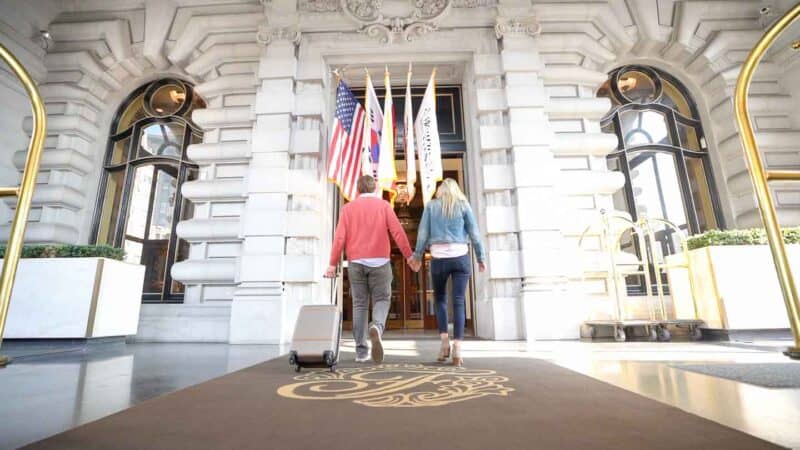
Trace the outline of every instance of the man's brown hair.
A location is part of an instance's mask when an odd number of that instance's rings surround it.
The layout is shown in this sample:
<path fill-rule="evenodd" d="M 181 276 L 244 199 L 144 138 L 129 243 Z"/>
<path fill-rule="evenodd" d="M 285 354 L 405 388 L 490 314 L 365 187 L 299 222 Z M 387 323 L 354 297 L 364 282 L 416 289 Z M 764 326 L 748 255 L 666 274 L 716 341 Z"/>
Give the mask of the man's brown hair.
<path fill-rule="evenodd" d="M 372 176 L 368 175 L 362 175 L 357 182 L 357 186 L 358 192 L 362 194 L 367 193 L 371 193 L 375 192 L 376 184 L 375 180 Z"/>

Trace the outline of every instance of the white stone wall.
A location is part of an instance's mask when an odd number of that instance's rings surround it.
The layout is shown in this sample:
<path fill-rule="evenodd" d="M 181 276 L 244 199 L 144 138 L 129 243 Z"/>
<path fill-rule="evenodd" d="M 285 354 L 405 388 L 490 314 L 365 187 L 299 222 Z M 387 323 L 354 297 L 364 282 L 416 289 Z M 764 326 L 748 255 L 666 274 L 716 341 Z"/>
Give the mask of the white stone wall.
<path fill-rule="evenodd" d="M 141 84 L 166 75 L 192 81 L 209 106 L 192 117 L 205 131 L 203 143 L 189 147 L 189 157 L 201 167 L 199 180 L 184 184 L 183 195 L 195 204 L 195 216 L 179 224 L 178 234 L 191 243 L 190 258 L 172 268 L 174 277 L 188 285 L 184 305 L 144 305 L 140 340 L 255 342 L 287 342 L 299 305 L 328 300 L 329 284 L 321 279 L 330 246 L 336 195 L 324 177 L 334 84 L 329 70 L 340 68 L 351 85 L 362 85 L 364 65 L 375 71 L 388 64 L 401 76 L 410 60 L 415 64 L 414 84 L 424 84 L 432 66 L 440 66 L 440 82 L 462 84 L 468 149 L 465 169 L 489 256 L 489 273 L 476 275 L 476 321 L 479 336 L 493 339 L 574 338 L 583 319 L 609 316 L 608 277 L 583 278 L 592 255 L 579 252 L 576 239 L 602 208 L 612 209 L 611 196 L 625 181 L 606 167 L 606 155 L 616 147 L 616 138 L 600 133 L 599 121 L 611 105 L 594 95 L 610 70 L 628 63 L 650 64 L 671 73 L 688 87 L 700 108 L 727 227 L 757 226 L 759 221 L 733 121 L 731 94 L 742 61 L 764 28 L 759 2 L 749 0 L 533 2 L 526 0 L 455 1 L 423 20 L 411 18 L 412 2 L 385 0 L 384 18 L 344 14 L 338 1 L 246 1 L 212 5 L 201 1 L 150 0 L 143 2 L 43 2 L 4 2 L 0 9 L 0 39 L 21 57 L 39 82 L 48 105 L 49 131 L 27 242 L 88 242 L 110 122 L 123 99 Z M 751 106 L 759 142 L 769 168 L 796 169 L 800 162 L 794 143 L 800 138 L 796 52 L 778 48 L 762 64 L 752 88 Z M 0 71 L 0 130 L 11 145 L 0 152 L 0 184 L 13 184 L 23 160 L 30 120 L 22 127 L 26 100 L 5 72 Z M 800 224 L 800 187 L 776 186 L 779 215 L 785 225 Z M 415 23 L 396 34 L 386 27 L 394 15 Z M 45 51 L 35 39 L 38 29 L 49 29 L 54 39 Z M 772 5 L 777 15 L 793 2 L 780 0 Z"/>

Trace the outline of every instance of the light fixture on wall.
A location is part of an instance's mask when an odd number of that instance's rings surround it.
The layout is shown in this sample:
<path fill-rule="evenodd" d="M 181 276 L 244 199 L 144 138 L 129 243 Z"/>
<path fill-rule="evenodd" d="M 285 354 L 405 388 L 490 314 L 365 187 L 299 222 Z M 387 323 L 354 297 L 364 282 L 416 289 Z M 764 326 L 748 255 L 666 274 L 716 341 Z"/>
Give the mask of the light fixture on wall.
<path fill-rule="evenodd" d="M 765 5 L 760 8 L 759 13 L 759 18 L 758 20 L 761 27 L 765 29 L 772 24 L 772 23 L 777 17 L 773 8 L 771 5 Z"/>
<path fill-rule="evenodd" d="M 48 50 L 53 40 L 51 33 L 47 30 L 40 30 L 38 38 L 40 42 L 40 46 L 46 51 Z"/>

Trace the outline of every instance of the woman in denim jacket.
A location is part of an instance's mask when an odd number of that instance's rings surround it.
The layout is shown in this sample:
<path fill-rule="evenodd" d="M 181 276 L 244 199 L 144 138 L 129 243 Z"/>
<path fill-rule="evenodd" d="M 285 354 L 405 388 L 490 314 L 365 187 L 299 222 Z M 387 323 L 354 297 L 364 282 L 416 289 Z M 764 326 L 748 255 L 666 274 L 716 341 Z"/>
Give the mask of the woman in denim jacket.
<path fill-rule="evenodd" d="M 455 180 L 449 178 L 444 180 L 438 189 L 435 198 L 426 204 L 418 231 L 414 258 L 418 271 L 425 251 L 429 246 L 432 258 L 431 272 L 434 291 L 436 317 L 441 339 L 441 348 L 437 360 L 444 363 L 452 354 L 452 361 L 455 366 L 462 366 L 461 347 L 465 324 L 466 290 L 471 272 L 471 263 L 468 244 L 472 242 L 477 257 L 479 270 L 483 272 L 486 268 L 484 252 L 475 218 L 469 203 Z M 447 301 L 446 284 L 452 276 L 454 325 L 454 342 L 451 350 L 448 333 Z"/>

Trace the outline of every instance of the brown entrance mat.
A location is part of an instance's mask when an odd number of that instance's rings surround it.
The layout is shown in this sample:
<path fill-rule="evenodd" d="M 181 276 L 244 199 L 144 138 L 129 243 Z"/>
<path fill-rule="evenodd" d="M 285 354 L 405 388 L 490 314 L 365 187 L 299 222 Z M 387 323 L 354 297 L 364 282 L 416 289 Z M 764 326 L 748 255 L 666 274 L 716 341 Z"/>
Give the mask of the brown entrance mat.
<path fill-rule="evenodd" d="M 381 366 L 344 364 L 336 374 L 320 371 L 294 373 L 283 357 L 139 404 L 129 409 L 31 445 L 30 449 L 176 449 L 337 449 L 360 450 L 423 449 L 727 449 L 771 449 L 779 447 L 727 427 L 540 360 L 526 359 L 470 359 L 465 369 L 400 359 L 390 360 Z"/>

